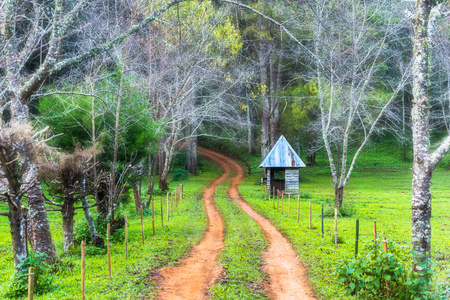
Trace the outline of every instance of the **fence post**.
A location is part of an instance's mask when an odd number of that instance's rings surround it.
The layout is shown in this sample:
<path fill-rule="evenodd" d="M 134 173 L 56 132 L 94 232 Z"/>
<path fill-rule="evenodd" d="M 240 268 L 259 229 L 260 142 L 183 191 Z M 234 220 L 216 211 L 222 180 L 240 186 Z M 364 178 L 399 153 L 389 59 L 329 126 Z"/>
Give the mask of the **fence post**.
<path fill-rule="evenodd" d="M 297 214 L 297 224 L 299 221 L 300 206 L 300 192 L 298 195 L 298 199 Z"/>
<path fill-rule="evenodd" d="M 29 269 L 28 280 L 28 300 L 33 300 L 34 294 L 34 267 L 30 267 Z"/>
<path fill-rule="evenodd" d="M 166 211 L 167 217 L 167 223 L 169 220 L 170 209 L 169 198 L 169 194 L 167 191 L 167 209 L 166 207 L 167 213 Z"/>
<path fill-rule="evenodd" d="M 125 219 L 125 251 L 126 261 L 128 257 L 128 225 L 127 216 L 126 213 L 124 217 Z"/>
<path fill-rule="evenodd" d="M 355 260 L 357 257 L 358 253 L 358 249 L 359 233 L 359 220 L 357 217 L 356 222 L 356 227 L 355 244 Z"/>
<path fill-rule="evenodd" d="M 85 300 L 85 241 L 82 241 L 81 244 L 81 299 L 84 300 Z"/>
<path fill-rule="evenodd" d="M 153 233 L 153 237 L 155 234 L 155 225 L 154 210 L 154 201 L 152 198 L 151 202 L 152 200 L 152 223 Z"/>
<path fill-rule="evenodd" d="M 288 198 L 288 203 L 289 201 L 288 208 L 288 218 L 290 218 L 291 206 L 291 197 L 289 193 Z"/>
<path fill-rule="evenodd" d="M 335 243 L 335 247 L 337 250 L 338 246 L 338 242 L 337 227 L 337 217 L 338 211 L 336 207 L 335 209 L 335 218 L 334 227 Z"/>
<path fill-rule="evenodd" d="M 110 223 L 108 223 L 107 226 L 107 249 L 108 267 L 109 276 L 110 280 L 112 278 L 111 263 L 110 246 Z"/>
<path fill-rule="evenodd" d="M 322 203 L 321 208 L 321 219 L 322 239 L 324 236 L 324 208 Z"/>
<path fill-rule="evenodd" d="M 144 228 L 143 219 L 143 206 L 141 204 L 140 210 L 141 224 L 141 228 L 142 242 L 143 247 L 145 244 Z"/>
<path fill-rule="evenodd" d="M 281 199 L 282 197 L 281 206 L 281 213 L 283 216 L 284 212 L 284 193 L 281 193 Z"/>
<path fill-rule="evenodd" d="M 280 203 L 279 198 L 279 191 L 277 188 L 277 196 L 276 194 L 277 198 L 277 211 L 279 208 L 279 201 Z"/>
<path fill-rule="evenodd" d="M 377 231 L 376 226 L 376 222 L 374 219 L 373 224 L 373 228 L 374 240 L 374 244 L 378 243 L 377 242 Z"/>
<path fill-rule="evenodd" d="M 262 198 L 262 194 L 263 184 L 263 178 L 261 178 L 260 194 L 260 198 Z"/>

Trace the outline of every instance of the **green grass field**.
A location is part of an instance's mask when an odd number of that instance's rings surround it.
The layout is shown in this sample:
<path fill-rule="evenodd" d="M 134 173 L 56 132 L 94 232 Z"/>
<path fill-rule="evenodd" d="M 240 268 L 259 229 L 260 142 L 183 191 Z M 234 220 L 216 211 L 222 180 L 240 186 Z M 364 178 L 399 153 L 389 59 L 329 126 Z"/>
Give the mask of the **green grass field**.
<path fill-rule="evenodd" d="M 324 238 L 321 234 L 321 205 L 328 206 L 335 197 L 331 178 L 329 174 L 329 167 L 325 161 L 320 161 L 321 167 L 308 167 L 300 170 L 300 191 L 309 198 L 300 198 L 300 222 L 296 223 L 297 213 L 297 198 L 291 200 L 291 218 L 287 217 L 285 197 L 285 213 L 281 215 L 281 207 L 277 210 L 268 200 L 260 197 L 260 179 L 262 175 L 260 170 L 247 177 L 240 187 L 241 194 L 257 212 L 269 219 L 291 242 L 308 270 L 310 281 L 318 298 L 323 299 L 345 299 L 345 292 L 338 288 L 337 279 L 334 272 L 340 259 L 354 256 L 356 217 L 360 220 L 359 250 L 361 253 L 364 244 L 373 243 L 373 221 L 376 219 L 378 238 L 386 237 L 389 242 L 410 246 L 411 190 L 411 171 L 407 163 L 400 162 L 393 166 L 388 163 L 394 161 L 388 156 L 388 162 L 377 161 L 369 157 L 377 153 L 369 152 L 356 169 L 349 181 L 344 193 L 344 202 L 353 204 L 357 212 L 351 217 L 338 219 L 338 235 L 345 240 L 336 251 L 334 244 L 334 218 L 324 218 Z M 450 221 L 450 190 L 449 171 L 442 167 L 434 172 L 432 190 L 432 241 L 433 261 L 437 264 L 434 268 L 438 282 L 446 279 L 450 261 L 450 240 L 448 236 Z M 309 230 L 309 203 L 310 199 L 312 203 L 312 221 L 313 229 Z"/>

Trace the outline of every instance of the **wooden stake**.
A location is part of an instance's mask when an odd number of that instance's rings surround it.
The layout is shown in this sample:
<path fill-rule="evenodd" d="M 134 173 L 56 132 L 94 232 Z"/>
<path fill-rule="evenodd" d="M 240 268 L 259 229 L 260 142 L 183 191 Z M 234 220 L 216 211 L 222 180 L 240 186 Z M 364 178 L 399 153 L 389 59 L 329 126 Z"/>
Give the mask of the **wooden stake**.
<path fill-rule="evenodd" d="M 181 202 L 183 199 L 184 195 L 183 194 L 183 189 L 184 191 L 183 186 L 183 185 L 181 182 Z"/>
<path fill-rule="evenodd" d="M 298 199 L 297 214 L 297 224 L 299 221 L 300 207 L 300 196 L 298 193 Z"/>
<path fill-rule="evenodd" d="M 262 198 L 263 183 L 263 180 L 261 179 L 260 194 L 260 198 Z"/>
<path fill-rule="evenodd" d="M 388 249 L 387 240 L 385 236 L 383 239 L 383 250 L 386 252 L 388 252 Z M 389 300 L 390 296 L 390 286 L 388 280 L 386 280 L 386 285 L 387 297 Z"/>
<path fill-rule="evenodd" d="M 81 244 L 81 299 L 84 300 L 85 300 L 85 241 L 82 241 Z"/>
<path fill-rule="evenodd" d="M 125 251 L 126 261 L 128 257 L 128 226 L 127 215 L 125 214 L 125 243 Z"/>
<path fill-rule="evenodd" d="M 288 218 L 290 218 L 291 206 L 291 197 L 289 193 L 288 197 L 289 201 L 288 199 L 289 202 L 288 209 Z"/>
<path fill-rule="evenodd" d="M 376 226 L 376 222 L 374 219 L 373 224 L 373 228 L 374 240 L 374 244 L 378 243 L 377 242 L 377 231 Z"/>
<path fill-rule="evenodd" d="M 178 186 L 175 190 L 174 195 L 174 212 L 176 212 L 177 208 L 177 206 L 178 202 L 177 204 Z"/>
<path fill-rule="evenodd" d="M 110 246 L 110 223 L 108 223 L 107 226 L 107 250 L 108 268 L 109 276 L 110 280 L 112 278 L 111 263 Z"/>
<path fill-rule="evenodd" d="M 335 243 L 335 247 L 337 250 L 338 246 L 338 242 L 337 227 L 337 219 L 338 211 L 336 207 L 335 209 L 335 218 L 334 227 Z"/>
<path fill-rule="evenodd" d="M 324 208 L 322 203 L 321 208 L 321 219 L 322 239 L 324 236 Z"/>
<path fill-rule="evenodd" d="M 29 269 L 28 280 L 28 300 L 33 300 L 34 294 L 34 267 L 30 267 Z"/>
<path fill-rule="evenodd" d="M 174 209 L 174 204 L 173 206 L 174 198 L 173 200 L 174 196 L 174 194 L 175 193 L 171 192 L 170 201 L 171 208 L 170 206 L 171 214 L 172 218 L 173 217 Z"/>
<path fill-rule="evenodd" d="M 167 209 L 166 215 L 167 213 L 167 223 L 169 220 L 170 209 L 169 198 L 169 193 L 167 193 L 167 207 L 166 211 Z"/>
<path fill-rule="evenodd" d="M 281 193 L 281 197 L 282 199 L 281 203 L 282 203 L 281 207 L 282 207 L 281 213 L 283 216 L 284 210 L 284 193 Z"/>
<path fill-rule="evenodd" d="M 163 197 L 161 194 L 161 205 L 160 209 L 161 213 L 161 227 L 164 227 L 164 219 L 163 204 Z"/>
<path fill-rule="evenodd" d="M 265 191 L 267 195 L 268 194 L 268 200 L 270 204 L 271 199 L 270 194 L 270 190 L 269 193 L 267 193 L 267 186 Z"/>
<path fill-rule="evenodd" d="M 312 204 L 310 199 L 309 204 L 309 229 L 312 229 Z"/>
<path fill-rule="evenodd" d="M 152 204 L 152 223 L 153 233 L 153 237 L 155 234 L 155 224 L 154 209 L 154 201 L 153 199 L 151 200 Z"/>
<path fill-rule="evenodd" d="M 279 198 L 279 190 L 277 190 L 277 196 L 276 194 L 277 198 L 277 211 L 279 208 L 279 201 L 280 203 Z"/>
<path fill-rule="evenodd" d="M 143 217 L 143 205 L 141 205 L 140 210 L 141 224 L 141 228 L 142 242 L 143 247 L 145 244 L 144 228 Z"/>

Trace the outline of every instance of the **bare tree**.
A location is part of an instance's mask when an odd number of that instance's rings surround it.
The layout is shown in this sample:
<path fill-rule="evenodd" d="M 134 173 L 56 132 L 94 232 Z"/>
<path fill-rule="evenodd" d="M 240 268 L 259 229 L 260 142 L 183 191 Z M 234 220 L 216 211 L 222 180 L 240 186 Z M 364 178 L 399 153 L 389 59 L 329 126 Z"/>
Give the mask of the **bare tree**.
<path fill-rule="evenodd" d="M 327 152 L 335 191 L 335 206 L 342 206 L 344 195 L 344 189 L 351 175 L 358 157 L 382 118 L 404 85 L 409 73 L 405 72 L 400 79 L 387 77 L 382 70 L 389 58 L 384 50 L 391 34 L 398 28 L 394 22 L 393 14 L 384 14 L 383 10 L 392 9 L 386 1 L 375 1 L 362 3 L 358 1 L 348 0 L 334 1 L 332 4 L 319 1 L 313 11 L 314 50 L 310 53 L 313 60 L 313 78 L 317 81 L 318 95 L 320 104 L 321 126 L 321 133 L 324 145 Z M 377 14 L 382 14 L 387 18 L 379 23 L 370 21 Z M 356 151 L 352 157 L 349 152 L 351 144 L 357 144 Z M 385 84 L 384 92 L 379 93 L 379 81 Z M 359 141 L 352 140 L 356 133 L 360 136 Z"/>

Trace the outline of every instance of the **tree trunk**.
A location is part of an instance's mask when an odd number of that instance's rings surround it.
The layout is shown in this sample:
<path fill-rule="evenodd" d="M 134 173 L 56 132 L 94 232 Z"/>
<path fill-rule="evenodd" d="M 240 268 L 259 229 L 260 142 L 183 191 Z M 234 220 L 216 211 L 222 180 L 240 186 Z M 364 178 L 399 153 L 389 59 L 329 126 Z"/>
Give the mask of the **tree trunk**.
<path fill-rule="evenodd" d="M 335 197 L 334 202 L 335 200 L 335 206 L 338 207 L 342 207 L 343 202 L 344 186 L 337 186 L 339 187 L 335 187 Z"/>
<path fill-rule="evenodd" d="M 11 199 L 8 203 L 9 208 L 9 212 L 8 216 L 12 241 L 12 245 L 14 258 L 14 264 L 16 272 L 21 270 L 18 267 L 19 263 L 27 257 L 27 244 L 25 235 L 26 229 L 25 219 L 22 211 L 21 202 L 14 199 Z M 16 205 L 13 205 L 11 201 L 14 201 Z"/>
<path fill-rule="evenodd" d="M 429 39 L 428 32 L 429 18 L 432 7 L 429 1 L 419 0 L 416 9 L 416 17 L 413 23 L 414 31 L 414 51 L 413 74 L 413 94 L 414 100 L 412 110 L 412 126 L 414 158 L 413 165 L 412 198 L 411 237 L 413 250 L 417 253 L 416 257 L 420 262 L 430 255 L 431 247 L 431 227 L 430 223 L 431 213 L 431 195 L 430 190 L 432 171 L 428 160 L 430 152 L 429 149 L 429 107 L 428 98 L 429 60 L 429 52 L 428 43 L 432 43 Z M 416 264 L 413 264 L 414 268 L 418 269 Z"/>
<path fill-rule="evenodd" d="M 102 216 L 105 220 L 106 219 L 108 212 L 109 200 L 108 196 L 109 196 L 107 183 L 103 181 L 101 181 L 97 189 L 97 205 L 96 209 L 98 214 Z"/>
<path fill-rule="evenodd" d="M 63 204 L 62 210 L 63 228 L 63 238 L 64 252 L 69 254 L 69 250 L 73 247 L 74 235 L 73 229 L 74 223 L 74 201 L 72 196 L 66 194 L 66 198 Z"/>
<path fill-rule="evenodd" d="M 92 240 L 92 244 L 96 247 L 102 248 L 104 246 L 104 242 L 102 238 L 99 236 L 95 226 L 94 220 L 91 213 L 89 208 L 89 204 L 87 199 L 85 196 L 85 190 L 86 180 L 84 177 L 82 181 L 81 188 L 82 197 L 81 199 L 83 207 L 84 214 L 90 230 Z"/>
<path fill-rule="evenodd" d="M 140 211 L 140 207 L 142 203 L 141 202 L 140 193 L 137 182 L 134 182 L 132 185 L 134 201 L 135 203 L 135 208 L 136 212 L 138 212 Z"/>
<path fill-rule="evenodd" d="M 36 164 L 30 164 L 26 172 L 25 179 L 26 182 L 32 182 L 36 183 L 27 191 L 28 207 L 29 211 L 28 216 L 29 216 L 28 225 L 29 229 L 28 234 L 28 240 L 32 248 L 35 253 L 42 253 L 46 254 L 49 261 L 57 261 L 59 260 L 51 234 L 47 213 L 40 183 L 37 178 L 38 174 L 38 168 Z"/>
<path fill-rule="evenodd" d="M 262 116 L 261 123 L 262 121 L 261 134 L 261 154 L 263 159 L 265 158 L 270 150 L 270 112 L 269 99 L 266 91 L 262 88 L 262 96 L 261 96 L 263 104 L 262 107 Z M 258 50 L 259 65 L 260 75 L 260 84 L 261 88 L 266 87 L 267 81 L 267 45 L 264 41 L 260 41 L 260 44 Z"/>

